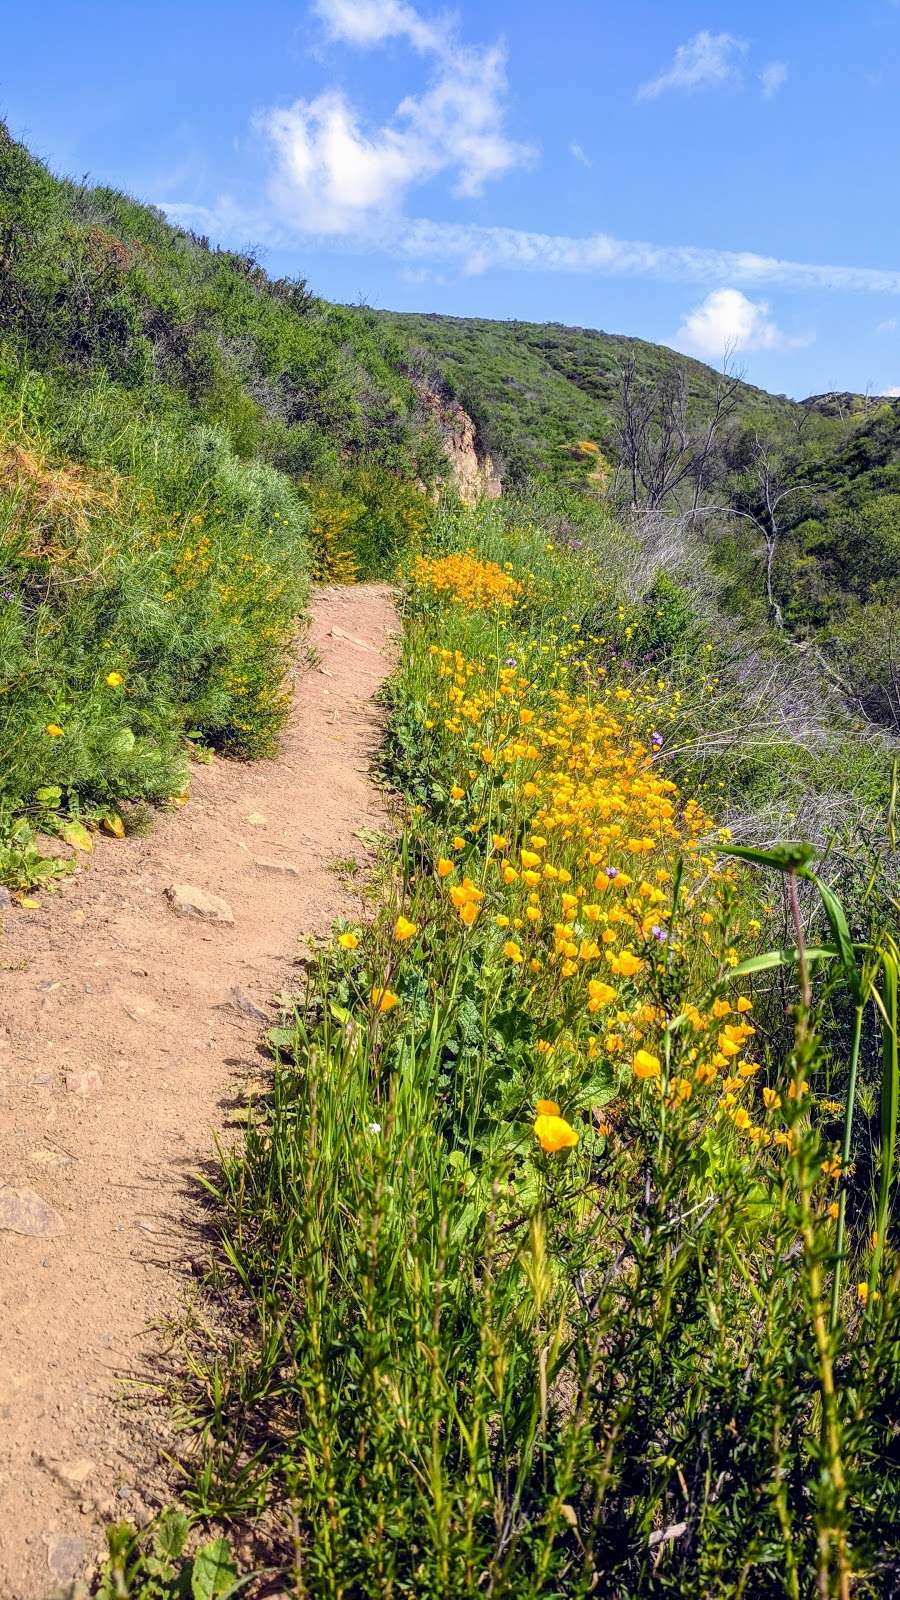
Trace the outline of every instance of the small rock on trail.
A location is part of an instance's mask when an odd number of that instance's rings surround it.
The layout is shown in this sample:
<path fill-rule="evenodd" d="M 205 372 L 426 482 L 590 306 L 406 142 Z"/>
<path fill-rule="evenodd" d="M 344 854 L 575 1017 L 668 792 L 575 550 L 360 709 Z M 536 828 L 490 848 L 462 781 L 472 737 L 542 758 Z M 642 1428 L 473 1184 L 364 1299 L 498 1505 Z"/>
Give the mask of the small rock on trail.
<path fill-rule="evenodd" d="M 230 906 L 223 898 L 196 886 L 184 883 L 169 885 L 165 892 L 173 908 L 178 915 L 220 924 L 233 925 L 235 919 Z"/>
<path fill-rule="evenodd" d="M 296 863 L 267 858 L 254 858 L 254 866 L 261 871 L 296 877 L 300 877 L 300 870 Z"/>
<path fill-rule="evenodd" d="M 340 627 L 336 625 L 331 628 L 331 637 L 346 642 L 355 648 L 373 654 L 377 653 L 376 647 L 364 640 L 347 632 Z"/>
<path fill-rule="evenodd" d="M 74 1582 L 81 1574 L 87 1555 L 87 1543 L 85 1539 L 77 1535 L 55 1532 L 50 1532 L 44 1535 L 44 1541 L 47 1547 L 47 1562 L 50 1573 L 59 1582 L 65 1584 Z"/>
<path fill-rule="evenodd" d="M 64 1226 L 62 1217 L 32 1189 L 4 1186 L 0 1191 L 0 1229 L 31 1237 L 49 1237 L 61 1232 Z"/>

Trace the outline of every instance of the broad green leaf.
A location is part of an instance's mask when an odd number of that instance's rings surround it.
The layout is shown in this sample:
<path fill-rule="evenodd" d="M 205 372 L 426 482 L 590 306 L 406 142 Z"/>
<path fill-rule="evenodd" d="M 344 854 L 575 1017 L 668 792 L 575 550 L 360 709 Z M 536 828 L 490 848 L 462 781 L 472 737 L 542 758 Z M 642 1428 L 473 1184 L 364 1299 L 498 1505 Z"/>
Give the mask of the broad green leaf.
<path fill-rule="evenodd" d="M 62 788 L 57 785 L 48 785 L 40 788 L 35 792 L 35 799 L 40 805 L 55 809 L 62 801 Z"/>
<path fill-rule="evenodd" d="M 230 1591 L 237 1576 L 237 1571 L 232 1562 L 228 1540 L 218 1539 L 201 1547 L 194 1557 L 191 1581 L 193 1600 L 219 1600 Z"/>
<path fill-rule="evenodd" d="M 189 1525 L 187 1517 L 179 1511 L 168 1509 L 162 1514 L 156 1533 L 154 1543 L 157 1554 L 161 1559 L 174 1560 L 182 1554 L 188 1535 Z"/>
<path fill-rule="evenodd" d="M 86 827 L 81 823 L 75 820 L 70 820 L 62 824 L 59 831 L 62 838 L 75 849 L 86 852 L 91 852 L 93 848 L 92 838 Z"/>
<path fill-rule="evenodd" d="M 265 1039 L 268 1046 L 274 1055 L 291 1052 L 295 1041 L 295 1033 L 293 1029 L 285 1027 L 273 1027 L 266 1032 Z"/>

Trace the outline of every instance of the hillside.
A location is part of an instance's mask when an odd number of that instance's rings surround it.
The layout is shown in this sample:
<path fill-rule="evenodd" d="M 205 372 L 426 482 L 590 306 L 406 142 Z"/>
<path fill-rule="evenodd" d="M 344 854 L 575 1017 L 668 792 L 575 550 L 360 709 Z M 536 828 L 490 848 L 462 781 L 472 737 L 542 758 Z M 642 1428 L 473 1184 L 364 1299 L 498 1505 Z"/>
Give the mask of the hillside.
<path fill-rule="evenodd" d="M 334 468 L 341 458 L 374 462 L 404 477 L 432 480 L 439 466 L 435 443 L 404 365 L 403 346 L 388 328 L 311 296 L 302 280 L 271 280 L 252 257 L 210 247 L 208 241 L 170 226 L 159 212 L 109 188 L 86 188 L 54 177 L 0 126 L 0 326 L 10 354 L 26 351 L 31 365 L 64 369 L 72 381 L 86 381 L 99 370 L 128 396 L 140 395 L 198 420 L 225 426 L 237 451 L 298 475 Z"/>
<path fill-rule="evenodd" d="M 561 325 L 386 312 L 376 314 L 375 321 L 422 349 L 475 421 L 487 448 L 502 460 L 506 476 L 514 482 L 530 475 L 566 471 L 569 462 L 564 447 L 585 438 L 608 447 L 622 364 L 634 359 L 639 380 L 652 384 L 675 365 L 685 375 L 692 412 L 700 416 L 712 403 L 720 376 L 708 365 L 638 338 Z M 796 408 L 794 402 L 741 383 L 739 411 L 742 418 L 787 421 Z"/>
<path fill-rule="evenodd" d="M 253 259 L 212 248 L 121 193 L 57 179 L 0 125 L 0 739 L 4 772 L 0 811 L 0 878 L 22 887 L 56 870 L 33 850 L 32 829 L 57 830 L 61 817 L 139 827 L 142 804 L 178 796 L 186 780 L 186 740 L 247 756 L 271 749 L 284 715 L 283 679 L 311 575 L 349 577 L 394 569 L 399 554 L 427 527 L 433 493 L 449 472 L 441 411 L 428 406 L 410 376 L 398 338 L 366 318 L 314 299 L 301 281 L 270 280 Z"/>
<path fill-rule="evenodd" d="M 720 485 L 722 502 L 735 515 L 709 519 L 706 532 L 707 548 L 725 583 L 732 607 L 746 616 L 776 623 L 800 645 L 811 646 L 855 710 L 876 723 L 900 732 L 900 402 L 884 401 L 854 408 L 804 403 L 811 409 L 796 428 L 735 431 L 725 448 Z"/>
<path fill-rule="evenodd" d="M 834 393 L 795 403 L 740 382 L 712 452 L 700 502 L 704 514 L 695 527 L 694 560 L 706 561 L 722 582 L 724 600 L 734 614 L 767 630 L 772 624 L 804 645 L 812 644 L 851 704 L 875 723 L 900 730 L 898 671 L 900 543 L 900 404 Z M 648 407 L 650 451 L 666 428 L 664 389 L 675 373 L 686 385 L 685 424 L 701 433 L 714 408 L 723 377 L 707 365 L 638 339 L 551 324 L 385 313 L 375 320 L 414 342 L 467 410 L 510 487 L 541 477 L 585 488 L 609 488 L 609 475 L 595 483 L 588 446 L 598 446 L 613 469 L 621 458 L 622 368 L 630 362 Z M 685 501 L 669 494 L 658 507 L 676 517 Z M 773 525 L 768 506 L 778 497 L 777 519 Z"/>

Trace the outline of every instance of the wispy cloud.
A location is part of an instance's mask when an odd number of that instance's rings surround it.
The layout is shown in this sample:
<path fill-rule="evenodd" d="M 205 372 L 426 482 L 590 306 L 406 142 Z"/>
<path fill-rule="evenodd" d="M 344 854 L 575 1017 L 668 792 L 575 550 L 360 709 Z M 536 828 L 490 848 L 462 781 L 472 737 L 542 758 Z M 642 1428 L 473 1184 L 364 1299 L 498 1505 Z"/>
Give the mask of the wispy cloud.
<path fill-rule="evenodd" d="M 876 332 L 880 334 L 892 333 L 897 330 L 900 323 L 896 317 L 890 317 L 879 322 L 876 327 Z"/>
<path fill-rule="evenodd" d="M 900 386 L 892 386 L 881 391 L 882 397 L 889 398 L 900 398 Z"/>
<path fill-rule="evenodd" d="M 403 0 L 315 0 L 312 10 L 323 23 L 330 38 L 362 47 L 369 47 L 380 44 L 393 37 L 404 38 L 416 49 L 424 53 L 441 53 L 446 46 L 447 34 L 446 24 L 431 22 L 421 17 L 414 7 Z"/>
<path fill-rule="evenodd" d="M 765 65 L 758 75 L 763 98 L 769 100 L 773 98 L 783 86 L 787 80 L 789 73 L 787 64 L 779 60 L 774 60 Z"/>
<path fill-rule="evenodd" d="M 400 260 L 456 262 L 466 271 L 495 269 L 590 274 L 600 276 L 641 277 L 703 285 L 739 284 L 755 290 L 778 286 L 795 291 L 827 291 L 900 295 L 900 270 L 799 262 L 771 256 L 688 245 L 659 245 L 647 241 L 625 240 L 603 233 L 579 237 L 513 229 L 400 218 L 368 220 L 365 228 L 336 237 L 302 227 L 294 215 L 267 209 L 246 209 L 224 195 L 211 208 L 162 200 L 158 202 L 172 220 L 236 246 L 251 241 L 281 250 L 316 241 L 354 253 L 377 251 Z"/>
<path fill-rule="evenodd" d="M 587 168 L 592 168 L 592 162 L 578 142 L 572 142 L 569 146 L 570 153 L 574 159 Z"/>
<path fill-rule="evenodd" d="M 668 91 L 692 92 L 703 88 L 720 87 L 736 80 L 739 74 L 739 63 L 748 50 L 748 42 L 727 32 L 715 34 L 704 29 L 677 48 L 672 63 L 653 79 L 642 85 L 636 93 L 639 100 L 653 99 Z"/>
<path fill-rule="evenodd" d="M 351 232 L 372 216 L 399 212 L 409 191 L 442 173 L 450 174 L 456 194 L 475 197 L 491 181 L 532 159 L 531 148 L 508 137 L 504 130 L 506 84 L 505 53 L 500 43 L 477 49 L 460 42 L 453 19 L 428 20 L 404 0 L 317 0 L 314 9 L 330 40 L 363 49 L 373 48 L 400 38 L 431 63 L 431 82 L 421 93 L 404 96 L 387 124 L 372 128 L 340 89 L 330 87 L 315 97 L 261 112 L 254 123 L 271 144 L 276 158 L 269 195 L 278 213 L 303 228 L 334 234 Z"/>
<path fill-rule="evenodd" d="M 811 335 L 791 336 L 781 330 L 771 316 L 769 303 L 764 300 L 754 301 L 735 288 L 723 287 L 714 290 L 688 314 L 671 342 L 675 348 L 706 359 L 719 360 L 729 352 L 799 348 L 811 342 Z"/>

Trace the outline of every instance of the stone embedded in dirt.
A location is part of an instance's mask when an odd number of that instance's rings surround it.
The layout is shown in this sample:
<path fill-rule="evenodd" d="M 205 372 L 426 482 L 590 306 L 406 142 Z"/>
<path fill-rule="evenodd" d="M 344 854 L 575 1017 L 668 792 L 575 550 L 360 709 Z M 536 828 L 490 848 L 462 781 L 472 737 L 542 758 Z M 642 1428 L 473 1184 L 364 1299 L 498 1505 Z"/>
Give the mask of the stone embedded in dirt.
<path fill-rule="evenodd" d="M 267 818 L 263 814 L 253 811 L 246 816 L 245 821 L 252 826 L 265 826 L 267 822 Z"/>
<path fill-rule="evenodd" d="M 13 903 L 12 896 L 9 890 L 4 886 L 0 885 L 0 910 L 11 908 Z"/>
<path fill-rule="evenodd" d="M 268 858 L 254 858 L 254 866 L 261 870 L 283 875 L 299 877 L 300 873 L 299 867 L 295 863 Z"/>
<path fill-rule="evenodd" d="M 0 1189 L 0 1229 L 31 1237 L 48 1237 L 61 1232 L 64 1226 L 62 1217 L 32 1189 L 5 1186 Z"/>
<path fill-rule="evenodd" d="M 376 647 L 362 639 L 343 630 L 338 625 L 333 625 L 330 631 L 332 637 L 349 643 L 356 648 L 374 654 L 378 653 Z"/>
<path fill-rule="evenodd" d="M 221 924 L 234 925 L 234 915 L 228 903 L 221 897 L 196 886 L 182 883 L 169 886 L 165 892 L 174 910 L 178 915 Z"/>
<path fill-rule="evenodd" d="M 78 1535 L 50 1532 L 42 1535 L 48 1551 L 47 1559 L 48 1567 L 53 1577 L 61 1583 L 73 1583 L 80 1575 L 86 1559 L 88 1550 L 87 1541 Z"/>
<path fill-rule="evenodd" d="M 71 1164 L 74 1158 L 63 1152 L 55 1149 L 42 1147 L 28 1151 L 28 1159 L 36 1164 L 51 1167 L 59 1167 Z"/>
<path fill-rule="evenodd" d="M 78 1493 L 96 1470 L 96 1462 L 87 1456 L 71 1460 L 47 1459 L 46 1464 L 51 1473 L 74 1493 Z"/>
<path fill-rule="evenodd" d="M 331 670 L 324 666 L 319 666 L 317 670 L 320 674 L 332 679 L 335 675 Z"/>
<path fill-rule="evenodd" d="M 65 1085 L 67 1092 L 78 1095 L 83 1098 L 87 1098 L 94 1094 L 101 1092 L 103 1086 L 101 1074 L 95 1069 L 84 1069 L 71 1073 L 67 1073 L 65 1077 Z"/>
<path fill-rule="evenodd" d="M 259 1022 L 266 1023 L 270 1020 L 266 1012 L 262 1010 L 240 986 L 233 986 L 229 992 L 229 999 L 227 1003 L 235 1009 Z"/>

